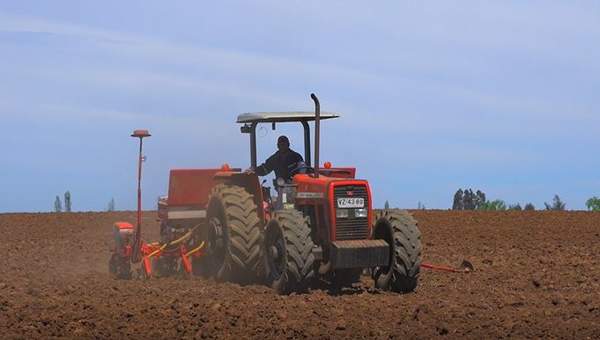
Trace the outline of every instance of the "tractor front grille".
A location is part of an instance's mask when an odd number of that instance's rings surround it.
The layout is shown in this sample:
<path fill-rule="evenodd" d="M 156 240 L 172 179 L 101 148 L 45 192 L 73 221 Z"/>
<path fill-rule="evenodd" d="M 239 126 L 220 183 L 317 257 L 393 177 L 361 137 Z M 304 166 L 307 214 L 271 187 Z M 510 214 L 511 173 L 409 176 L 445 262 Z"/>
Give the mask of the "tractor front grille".
<path fill-rule="evenodd" d="M 347 218 L 336 218 L 336 229 L 335 236 L 337 241 L 369 239 L 369 222 L 368 217 L 355 217 L 355 209 L 348 209 L 349 213 Z M 366 186 L 362 185 L 343 185 L 339 186 L 334 186 L 334 215 L 337 210 L 337 198 L 342 197 L 362 197 L 365 203 L 364 208 L 368 209 L 369 205 L 369 196 Z"/>

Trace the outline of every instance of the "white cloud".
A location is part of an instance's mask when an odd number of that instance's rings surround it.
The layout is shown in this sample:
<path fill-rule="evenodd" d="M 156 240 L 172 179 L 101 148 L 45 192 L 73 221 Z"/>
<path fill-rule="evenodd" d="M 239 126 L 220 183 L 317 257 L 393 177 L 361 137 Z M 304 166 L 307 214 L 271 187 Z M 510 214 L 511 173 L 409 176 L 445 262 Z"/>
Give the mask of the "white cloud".
<path fill-rule="evenodd" d="M 120 32 L 67 24 L 40 19 L 9 16 L 0 14 L 0 30 L 23 32 L 36 32 L 78 37 L 82 39 L 93 40 L 99 43 L 98 47 L 112 50 L 114 54 L 136 58 L 140 58 L 146 62 L 160 62 L 170 64 L 201 65 L 243 76 L 272 76 L 276 79 L 284 79 L 290 76 L 307 80 L 311 79 L 317 76 L 321 78 L 334 78 L 339 81 L 368 82 L 378 81 L 378 77 L 334 64 L 324 64 L 299 60 L 230 49 L 226 49 L 172 42 L 124 32 Z"/>

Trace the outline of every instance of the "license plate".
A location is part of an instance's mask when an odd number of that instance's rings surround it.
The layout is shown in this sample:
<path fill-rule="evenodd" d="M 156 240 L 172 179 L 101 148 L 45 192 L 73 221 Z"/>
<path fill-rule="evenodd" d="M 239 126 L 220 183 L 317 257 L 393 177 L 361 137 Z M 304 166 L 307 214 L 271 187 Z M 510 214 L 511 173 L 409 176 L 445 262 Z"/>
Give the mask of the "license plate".
<path fill-rule="evenodd" d="M 338 198 L 337 201 L 337 207 L 340 208 L 363 208 L 364 206 L 364 198 L 356 197 L 345 197 L 343 198 Z"/>

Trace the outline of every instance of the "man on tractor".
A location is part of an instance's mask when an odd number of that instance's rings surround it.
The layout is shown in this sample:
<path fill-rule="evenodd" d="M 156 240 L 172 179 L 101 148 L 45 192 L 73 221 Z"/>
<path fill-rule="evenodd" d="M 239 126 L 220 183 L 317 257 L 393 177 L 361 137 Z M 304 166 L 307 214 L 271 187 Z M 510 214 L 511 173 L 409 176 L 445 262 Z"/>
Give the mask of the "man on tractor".
<path fill-rule="evenodd" d="M 284 134 L 278 138 L 277 145 L 278 150 L 263 163 L 254 170 L 258 176 L 265 176 L 274 170 L 276 178 L 282 178 L 287 182 L 291 181 L 292 175 L 298 172 L 302 169 L 306 168 L 303 158 L 300 154 L 291 149 L 289 139 Z"/>

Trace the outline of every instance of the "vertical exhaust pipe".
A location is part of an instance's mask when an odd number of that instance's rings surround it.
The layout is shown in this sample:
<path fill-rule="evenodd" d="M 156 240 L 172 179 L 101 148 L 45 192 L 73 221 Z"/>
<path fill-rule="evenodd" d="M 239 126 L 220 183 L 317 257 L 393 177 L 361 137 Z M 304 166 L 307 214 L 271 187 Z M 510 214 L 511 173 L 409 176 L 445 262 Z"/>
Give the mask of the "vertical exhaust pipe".
<path fill-rule="evenodd" d="M 311 92 L 310 98 L 314 101 L 315 105 L 315 141 L 314 164 L 314 172 L 315 178 L 319 178 L 319 166 L 320 162 L 319 158 L 320 140 L 320 104 L 319 100 L 315 94 Z"/>

